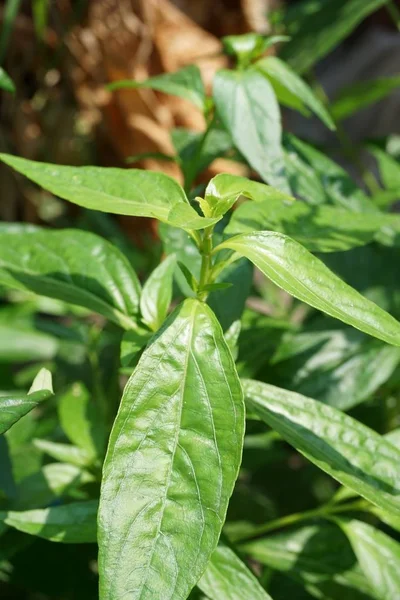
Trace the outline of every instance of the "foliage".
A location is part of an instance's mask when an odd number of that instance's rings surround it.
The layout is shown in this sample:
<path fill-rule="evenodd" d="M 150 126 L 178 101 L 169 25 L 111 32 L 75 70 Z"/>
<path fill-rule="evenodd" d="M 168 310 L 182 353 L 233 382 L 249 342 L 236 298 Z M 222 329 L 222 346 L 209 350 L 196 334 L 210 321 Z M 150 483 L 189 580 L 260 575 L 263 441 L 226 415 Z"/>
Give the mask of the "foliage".
<path fill-rule="evenodd" d="M 319 149 L 282 131 L 281 105 L 319 118 L 333 133 L 339 120 L 390 92 L 394 81 L 376 82 L 367 97 L 359 87 L 350 90 L 332 107 L 299 75 L 355 27 L 362 17 L 383 2 L 316 3 L 306 0 L 286 16 L 291 37 L 250 34 L 225 38 L 224 46 L 235 65 L 217 72 L 210 97 L 195 65 L 145 81 L 117 81 L 112 90 L 144 87 L 185 98 L 204 113 L 205 132 L 174 131 L 173 142 L 185 185 L 159 172 L 117 168 L 58 166 L 1 153 L 1 161 L 47 191 L 88 211 L 154 219 L 160 222 L 158 249 L 163 258 L 143 273 L 122 236 L 116 234 L 116 244 L 78 226 L 59 229 L 7 223 L 0 225 L 0 382 L 0 540 L 0 577 L 11 586 L 25 585 L 24 574 L 36 570 L 33 587 L 42 598 L 97 599 L 97 569 L 101 600 L 134 600 L 203 598 L 213 600 L 304 598 L 390 599 L 400 597 L 400 444 L 399 435 L 400 295 L 397 275 L 400 217 L 389 210 L 400 191 L 400 164 L 378 141 L 366 147 L 378 163 L 382 184 L 375 193 L 360 188 L 341 167 Z M 220 155 L 254 169 L 254 179 L 222 173 L 195 189 L 198 176 Z M 68 562 L 72 548 L 75 593 L 55 574 L 54 587 L 41 582 L 42 562 L 53 556 L 58 566 Z M 314 54 L 310 48 L 310 30 L 300 27 L 310 9 L 321 24 Z M 35 3 L 38 32 L 46 20 L 46 3 Z M 285 61 L 264 53 L 276 43 L 283 43 Z"/>

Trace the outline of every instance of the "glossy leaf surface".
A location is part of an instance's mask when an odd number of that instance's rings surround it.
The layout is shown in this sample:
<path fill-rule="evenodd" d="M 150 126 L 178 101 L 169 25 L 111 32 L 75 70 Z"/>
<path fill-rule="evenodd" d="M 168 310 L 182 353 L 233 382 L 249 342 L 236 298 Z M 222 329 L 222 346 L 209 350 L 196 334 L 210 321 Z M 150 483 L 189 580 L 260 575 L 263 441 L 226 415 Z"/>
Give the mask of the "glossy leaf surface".
<path fill-rule="evenodd" d="M 91 233 L 75 230 L 50 231 L 42 230 L 0 233 L 0 284 L 14 288 L 28 290 L 40 295 L 47 296 L 69 302 L 99 313 L 123 327 L 128 329 L 135 326 L 135 318 L 139 305 L 140 285 L 135 273 L 124 255 L 115 247 L 103 239 Z"/>
<path fill-rule="evenodd" d="M 5 396 L 0 396 L 0 434 L 4 433 L 15 423 L 21 418 L 36 407 L 42 402 L 46 400 L 53 395 L 52 382 L 51 373 L 46 369 L 42 369 L 37 375 L 27 395 L 21 394 L 9 394 Z"/>
<path fill-rule="evenodd" d="M 195 104 L 199 109 L 203 110 L 205 98 L 205 91 L 200 71 L 197 65 L 189 65 L 178 71 L 171 73 L 166 73 L 152 77 L 142 81 L 127 80 L 117 81 L 109 85 L 109 89 L 114 90 L 129 88 L 148 88 L 183 98 Z"/>
<path fill-rule="evenodd" d="M 261 586 L 257 579 L 247 566 L 245 565 L 231 548 L 222 542 L 220 542 L 217 548 L 212 554 L 205 573 L 197 584 L 200 589 L 212 600 L 240 600 L 247 598 L 254 600 L 271 600 L 271 598 Z"/>
<path fill-rule="evenodd" d="M 264 231 L 234 237 L 222 243 L 217 249 L 230 248 L 253 262 L 273 282 L 290 294 L 312 306 L 369 334 L 394 345 L 400 345 L 400 323 L 390 315 L 362 296 L 333 273 L 318 259 L 309 253 L 302 245 L 282 234 Z"/>
<path fill-rule="evenodd" d="M 281 103 L 290 107 L 304 112 L 304 108 L 308 109 L 318 116 L 321 120 L 329 129 L 334 130 L 335 126 L 333 121 L 330 115 L 324 106 L 310 88 L 287 64 L 277 57 L 273 56 L 268 56 L 257 62 L 255 66 L 261 72 L 269 79 L 274 89 L 278 99 Z"/>
<path fill-rule="evenodd" d="M 204 225 L 194 209 L 192 209 L 181 186 L 173 179 L 163 173 L 132 169 L 126 169 L 95 167 L 75 167 L 36 162 L 10 155 L 0 154 L 0 159 L 14 169 L 53 194 L 80 206 L 94 210 L 116 214 L 147 217 L 151 217 L 176 225 L 183 222 L 183 217 L 177 210 L 174 217 L 169 217 L 170 210 L 178 204 L 185 207 L 185 216 L 195 220 L 190 228 L 202 228 Z"/>
<path fill-rule="evenodd" d="M 3 515 L 0 512 L 0 518 L 2 518 L 6 524 L 25 533 L 43 538 L 54 542 L 73 543 L 92 543 L 96 542 L 98 500 L 90 500 L 85 502 L 76 502 L 69 504 L 40 509 L 17 512 L 18 511 L 9 511 Z"/>
<path fill-rule="evenodd" d="M 391 227 L 400 230 L 400 220 L 397 216 L 380 213 L 355 213 L 335 206 L 323 205 L 314 206 L 303 202 L 294 202 L 290 204 L 277 198 L 271 198 L 266 201 L 253 203 L 249 202 L 243 204 L 235 211 L 225 232 L 229 234 L 249 233 L 253 231 L 268 229 L 288 235 L 300 243 L 312 252 L 327 252 L 342 251 L 371 242 L 379 232 Z"/>
<path fill-rule="evenodd" d="M 328 474 L 381 508 L 400 515 L 400 470 L 398 466 L 400 458 L 400 451 L 375 432 L 342 412 L 305 396 L 266 384 L 246 379 L 243 383 L 245 395 L 249 408 L 312 462 Z"/>
<path fill-rule="evenodd" d="M 354 519 L 352 520 L 339 520 L 340 525 L 348 537 L 365 575 L 375 590 L 377 598 L 384 600 L 400 597 L 400 544 L 383 532 L 378 530 L 366 523 Z"/>
<path fill-rule="evenodd" d="M 172 298 L 172 293 L 173 277 L 176 264 L 176 259 L 175 255 L 170 255 L 152 272 L 144 285 L 140 301 L 140 308 L 143 319 L 149 327 L 155 331 L 160 328 L 166 317 Z"/>
<path fill-rule="evenodd" d="M 219 117 L 230 134 L 236 147 L 243 155 L 254 169 L 260 174 L 264 181 L 285 192 L 289 191 L 285 175 L 283 156 L 281 145 L 281 122 L 279 109 L 273 89 L 269 82 L 257 70 L 237 71 L 219 70 L 215 77 L 213 87 L 213 95 Z"/>
<path fill-rule="evenodd" d="M 169 318 L 158 334 L 150 341 L 125 389 L 118 415 L 113 428 L 104 468 L 99 516 L 100 574 L 100 596 L 102 600 L 127 596 L 133 599 L 149 600 L 155 597 L 184 599 L 205 569 L 211 554 L 216 547 L 240 463 L 244 425 L 244 414 L 241 389 L 232 358 L 219 325 L 209 308 L 196 300 L 186 300 Z"/>

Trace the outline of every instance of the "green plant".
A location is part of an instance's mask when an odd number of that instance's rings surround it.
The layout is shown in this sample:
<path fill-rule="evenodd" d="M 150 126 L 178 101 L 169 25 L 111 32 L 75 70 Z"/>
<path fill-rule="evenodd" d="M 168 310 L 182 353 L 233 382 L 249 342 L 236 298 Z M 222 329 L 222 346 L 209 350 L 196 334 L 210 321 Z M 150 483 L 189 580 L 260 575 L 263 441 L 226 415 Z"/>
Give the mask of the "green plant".
<path fill-rule="evenodd" d="M 48 561 L 52 552 L 64 566 L 72 556 L 37 539 L 74 544 L 73 587 L 47 573 L 43 594 L 75 598 L 96 598 L 96 541 L 99 545 L 100 600 L 208 598 L 212 600 L 308 598 L 390 599 L 400 597 L 400 469 L 399 403 L 400 325 L 400 310 L 396 272 L 400 226 L 400 216 L 386 211 L 399 195 L 400 169 L 395 155 L 375 144 L 368 147 L 379 163 L 382 185 L 367 195 L 328 156 L 292 135 L 282 135 L 278 102 L 307 114 L 314 112 L 329 128 L 336 129 L 328 108 L 299 76 L 282 60 L 262 55 L 267 47 L 286 38 L 249 35 L 224 39 L 226 52 L 236 57 L 236 68 L 217 72 L 212 98 L 208 98 L 196 66 L 143 82 L 119 82 L 112 87 L 144 86 L 185 97 L 202 109 L 208 126 L 204 133 L 174 131 L 173 137 L 185 187 L 161 173 L 130 169 L 57 166 L 2 154 L 0 160 L 49 192 L 91 211 L 157 219 L 165 257 L 147 276 L 143 287 L 132 265 L 137 261 L 124 237 L 104 220 L 116 243 L 84 229 L 52 229 L 7 223 L 0 224 L 0 284 L 8 304 L 0 308 L 0 363 L 14 362 L 22 365 L 13 376 L 1 373 L 3 389 L 24 388 L 41 367 L 28 394 L 4 392 L 0 397 L 0 447 L 3 468 L 0 478 L 0 577 L 18 581 L 18 556 L 35 560 L 35 546 Z M 226 174 L 216 175 L 205 188 L 194 186 L 198 175 L 221 154 L 248 163 L 266 183 Z M 253 264 L 262 276 L 253 282 Z M 128 378 L 120 401 L 120 382 Z M 54 373 L 55 397 L 48 368 Z"/>

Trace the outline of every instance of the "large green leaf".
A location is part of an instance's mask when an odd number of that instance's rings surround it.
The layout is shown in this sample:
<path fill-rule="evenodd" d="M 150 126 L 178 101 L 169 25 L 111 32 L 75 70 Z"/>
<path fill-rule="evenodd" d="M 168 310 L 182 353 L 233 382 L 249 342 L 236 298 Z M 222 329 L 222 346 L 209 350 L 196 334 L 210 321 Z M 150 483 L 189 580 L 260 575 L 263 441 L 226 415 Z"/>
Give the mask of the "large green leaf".
<path fill-rule="evenodd" d="M 233 361 L 219 325 L 210 309 L 200 301 L 189 299 L 177 308 L 157 335 L 150 341 L 126 387 L 112 432 L 104 469 L 99 515 L 99 560 L 101 600 L 109 600 L 130 595 L 131 599 L 149 600 L 156 597 L 184 599 L 204 571 L 211 554 L 216 547 L 240 463 L 244 429 L 244 414 L 241 389 Z"/>
<path fill-rule="evenodd" d="M 0 154 L 0 160 L 45 189 L 62 198 L 83 207 L 108 213 L 155 218 L 183 228 L 182 223 L 183 218 L 176 206 L 183 205 L 186 216 L 194 221 L 188 228 L 200 229 L 217 221 L 216 220 L 202 219 L 190 205 L 182 188 L 176 181 L 163 173 L 140 170 L 97 167 L 73 167 L 37 162 L 6 154 Z M 169 215 L 172 208 L 176 208 L 171 219 Z"/>
<path fill-rule="evenodd" d="M 176 264 L 176 259 L 175 255 L 170 255 L 153 271 L 144 285 L 140 301 L 140 306 L 142 317 L 145 322 L 151 329 L 155 331 L 160 328 L 166 317 L 172 298 L 172 293 L 173 277 Z"/>
<path fill-rule="evenodd" d="M 304 113 L 308 114 L 308 109 L 315 113 L 331 131 L 335 129 L 335 125 L 329 113 L 311 89 L 287 64 L 277 57 L 273 56 L 269 56 L 261 59 L 255 65 L 258 70 L 268 77 L 274 89 L 278 99 L 281 103 L 291 108 L 299 110 Z"/>
<path fill-rule="evenodd" d="M 220 541 L 217 548 L 212 554 L 205 573 L 197 584 L 200 589 L 212 600 L 242 600 L 246 598 L 253 600 L 271 600 L 271 598 L 261 586 L 257 579 L 249 569 L 229 546 Z"/>
<path fill-rule="evenodd" d="M 15 86 L 13 82 L 6 72 L 4 70 L 1 66 L 0 69 L 0 89 L 4 90 L 8 92 L 13 93 L 15 92 Z"/>
<path fill-rule="evenodd" d="M 285 19 L 286 23 L 286 31 L 291 38 L 289 42 L 283 46 L 281 56 L 298 72 L 305 72 L 350 34 L 353 29 L 367 16 L 385 4 L 389 0 L 302 0 L 287 11 Z"/>
<path fill-rule="evenodd" d="M 326 313 L 367 333 L 394 345 L 400 345 L 400 323 L 376 305 L 362 296 L 333 273 L 318 259 L 311 254 L 300 244 L 283 234 L 265 231 L 235 236 L 219 245 L 216 250 L 228 248 L 249 259 L 268 277 L 277 285 L 293 296 Z"/>
<path fill-rule="evenodd" d="M 213 96 L 219 117 L 230 134 L 235 145 L 251 165 L 261 176 L 268 183 L 286 192 L 289 190 L 285 175 L 283 156 L 281 145 L 281 121 L 278 103 L 271 85 L 262 74 L 255 69 L 242 71 L 222 70 L 218 71 L 214 79 L 213 90 Z"/>
<path fill-rule="evenodd" d="M 75 230 L 52 231 L 43 229 L 33 231 L 9 232 L 0 232 L 0 283 L 13 288 L 29 290 L 37 294 L 51 297 L 79 305 L 99 313 L 127 329 L 136 327 L 135 318 L 139 305 L 140 285 L 136 275 L 125 256 L 115 247 L 103 239 L 91 233 Z"/>
<path fill-rule="evenodd" d="M 0 513 L 0 517 L 8 525 L 25 533 L 43 538 L 54 542 L 73 543 L 85 543 L 96 542 L 97 537 L 96 533 L 97 527 L 96 521 L 98 506 L 98 500 L 91 500 L 83 502 L 77 502 L 59 506 L 55 506 L 44 509 L 40 509 L 25 511 L 9 511 L 5 513 Z"/>
<path fill-rule="evenodd" d="M 400 76 L 393 76 L 370 81 L 358 82 L 342 90 L 337 97 L 331 107 L 332 114 L 337 121 L 344 120 L 356 112 L 372 104 L 377 102 L 392 92 L 400 86 Z"/>
<path fill-rule="evenodd" d="M 369 212 L 363 213 L 355 213 L 339 207 L 327 205 L 314 205 L 299 201 L 290 204 L 272 196 L 268 201 L 243 203 L 234 213 L 225 232 L 229 234 L 249 233 L 253 231 L 267 229 L 287 234 L 302 244 L 312 252 L 329 252 L 342 251 L 368 243 L 373 240 L 375 236 L 391 227 L 400 231 L 400 218 L 396 215 Z"/>
<path fill-rule="evenodd" d="M 200 109 L 204 110 L 205 94 L 205 90 L 200 71 L 197 65 L 189 65 L 176 72 L 157 75 L 142 81 L 128 80 L 117 81 L 109 85 L 109 89 L 114 90 L 129 88 L 146 88 L 156 90 L 164 93 L 181 97 L 193 103 Z"/>
<path fill-rule="evenodd" d="M 256 381 L 244 380 L 243 385 L 248 407 L 312 462 L 333 477 L 379 507 L 395 514 L 400 515 L 400 451 L 378 434 L 359 422 L 334 408 L 299 394 Z"/>
<path fill-rule="evenodd" d="M 355 553 L 367 579 L 368 579 L 375 590 L 377 599 L 388 600 L 400 598 L 400 544 L 387 535 L 368 524 L 357 520 L 339 520 L 338 522 L 348 537 Z"/>
<path fill-rule="evenodd" d="M 371 588 L 360 570 L 349 542 L 338 527 L 329 523 L 323 523 L 316 525 L 308 525 L 279 533 L 243 544 L 240 549 L 259 562 L 275 570 L 286 574 L 302 585 L 314 597 L 325 600 L 366 600 L 375 597 Z"/>
<path fill-rule="evenodd" d="M 0 434 L 2 434 L 21 418 L 33 409 L 37 407 L 39 404 L 53 395 L 52 382 L 51 373 L 46 369 L 41 369 L 37 375 L 27 395 L 23 394 L 12 394 L 4 396 L 0 396 Z"/>

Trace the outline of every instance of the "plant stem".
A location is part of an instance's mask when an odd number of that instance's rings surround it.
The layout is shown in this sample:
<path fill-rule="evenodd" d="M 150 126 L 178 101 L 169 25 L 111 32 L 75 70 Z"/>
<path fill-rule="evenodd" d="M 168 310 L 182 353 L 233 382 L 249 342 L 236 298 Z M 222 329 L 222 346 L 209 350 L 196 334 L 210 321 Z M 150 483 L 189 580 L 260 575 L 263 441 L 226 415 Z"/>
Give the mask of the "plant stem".
<path fill-rule="evenodd" d="M 200 274 L 199 287 L 198 299 L 205 302 L 209 293 L 202 291 L 203 287 L 209 283 L 212 266 L 212 238 L 214 225 L 205 228 L 204 233 L 202 245 L 200 250 L 202 257 L 201 270 Z"/>
<path fill-rule="evenodd" d="M 307 520 L 320 517 L 328 517 L 332 514 L 349 511 L 366 510 L 367 504 L 364 499 L 358 499 L 358 500 L 340 505 L 334 506 L 328 504 L 316 509 L 314 509 L 300 513 L 296 513 L 273 520 L 254 529 L 250 535 L 243 538 L 235 539 L 235 543 L 239 542 L 241 543 L 271 532 L 281 528 L 285 527 Z"/>
<path fill-rule="evenodd" d="M 393 21 L 393 22 L 398 30 L 399 32 L 400 30 L 400 11 L 399 9 L 393 0 L 389 0 L 386 5 L 386 9 Z"/>

